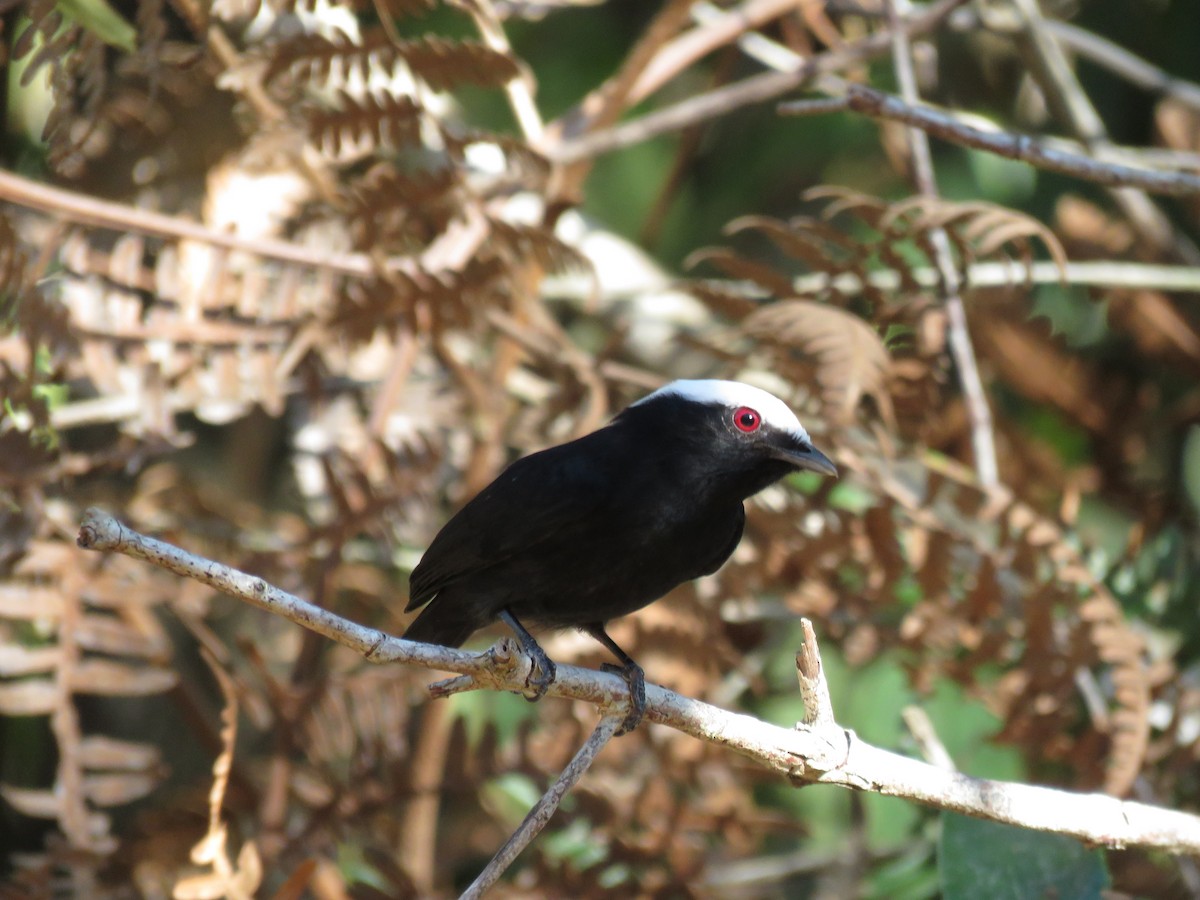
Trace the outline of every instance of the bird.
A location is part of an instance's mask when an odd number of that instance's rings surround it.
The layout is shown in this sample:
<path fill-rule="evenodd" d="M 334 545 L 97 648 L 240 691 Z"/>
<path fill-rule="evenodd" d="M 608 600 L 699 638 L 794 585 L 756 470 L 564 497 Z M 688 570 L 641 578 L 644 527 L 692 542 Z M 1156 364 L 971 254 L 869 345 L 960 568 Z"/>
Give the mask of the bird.
<path fill-rule="evenodd" d="M 797 469 L 837 477 L 836 465 L 816 447 L 787 404 L 766 390 L 733 380 L 674 380 L 628 406 L 604 426 L 580 438 L 518 458 L 463 507 L 440 529 L 411 573 L 408 612 L 424 607 L 403 635 L 406 640 L 460 647 L 474 632 L 498 620 L 508 625 L 533 663 L 526 685 L 528 699 L 539 699 L 554 680 L 556 667 L 523 623 L 542 629 L 576 628 L 592 636 L 621 663 L 601 667 L 622 677 L 630 689 L 630 707 L 617 733 L 634 731 L 646 711 L 644 670 L 607 635 L 606 623 L 646 606 L 681 584 L 716 571 L 731 555 L 742 537 L 745 520 L 744 501 Z"/>

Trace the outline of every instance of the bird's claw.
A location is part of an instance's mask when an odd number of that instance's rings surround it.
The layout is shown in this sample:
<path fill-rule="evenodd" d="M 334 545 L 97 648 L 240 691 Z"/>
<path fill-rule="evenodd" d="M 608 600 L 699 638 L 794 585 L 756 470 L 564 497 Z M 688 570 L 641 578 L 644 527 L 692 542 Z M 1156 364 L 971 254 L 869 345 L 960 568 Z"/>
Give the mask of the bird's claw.
<path fill-rule="evenodd" d="M 628 684 L 630 693 L 630 709 L 615 735 L 619 736 L 635 730 L 644 716 L 646 707 L 646 697 L 644 672 L 640 666 L 635 663 L 631 662 L 625 666 L 608 663 L 604 663 L 600 666 L 602 671 L 618 675 Z"/>
<path fill-rule="evenodd" d="M 536 702 L 544 696 L 550 685 L 554 683 L 557 673 L 555 664 L 536 644 L 532 647 L 528 646 L 524 648 L 531 660 L 531 667 L 530 672 L 526 679 L 526 687 L 529 691 L 522 695 L 528 702 Z"/>

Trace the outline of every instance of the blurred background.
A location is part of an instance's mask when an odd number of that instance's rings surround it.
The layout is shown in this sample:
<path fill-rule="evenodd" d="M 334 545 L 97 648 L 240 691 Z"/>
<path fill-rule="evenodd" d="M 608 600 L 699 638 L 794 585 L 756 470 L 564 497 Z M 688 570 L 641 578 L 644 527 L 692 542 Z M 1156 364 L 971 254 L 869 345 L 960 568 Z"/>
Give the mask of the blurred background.
<path fill-rule="evenodd" d="M 87 505 L 391 634 L 404 630 L 408 573 L 441 523 L 515 457 L 593 430 L 626 404 L 674 377 L 737 377 L 783 396 L 843 473 L 836 483 L 801 474 L 749 502 L 746 539 L 724 569 L 611 626 L 653 683 L 788 727 L 804 715 L 794 668 L 802 615 L 815 621 L 840 722 L 877 745 L 919 757 L 940 743 L 964 773 L 1112 794 L 1194 812 L 1200 795 L 1200 202 L 1099 184 L 932 138 L 846 110 L 781 115 L 779 102 L 843 95 L 851 83 L 937 104 L 957 122 L 1031 136 L 1100 165 L 1200 175 L 1200 5 L 1182 0 L 909 2 L 394 0 L 313 4 L 241 0 L 0 2 L 4 86 L 0 197 L 0 861 L 12 896 L 451 896 L 470 882 L 596 725 L 594 707 L 481 692 L 430 703 L 427 672 L 369 665 L 328 641 L 142 563 L 78 551 L 74 532 Z M 795 788 L 727 752 L 651 725 L 611 743 L 494 896 L 851 897 L 1017 896 L 1200 896 L 1194 861 L 1132 850 L 1107 852 L 830 786 Z M 552 659 L 595 667 L 608 657 L 591 639 L 563 632 L 543 641 Z"/>

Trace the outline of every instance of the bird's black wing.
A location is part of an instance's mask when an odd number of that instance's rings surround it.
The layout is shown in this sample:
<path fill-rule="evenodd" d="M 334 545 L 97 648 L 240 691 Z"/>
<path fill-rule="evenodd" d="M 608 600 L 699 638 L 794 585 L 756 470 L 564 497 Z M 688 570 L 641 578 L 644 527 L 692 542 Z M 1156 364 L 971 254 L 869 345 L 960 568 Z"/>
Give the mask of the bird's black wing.
<path fill-rule="evenodd" d="M 421 607 L 454 581 L 487 568 L 549 540 L 564 540 L 608 501 L 612 483 L 605 473 L 604 454 L 589 454 L 574 446 L 583 441 L 602 439 L 600 431 L 567 445 L 556 446 L 517 460 L 465 506 L 438 533 L 410 577 L 410 599 L 406 612 Z"/>

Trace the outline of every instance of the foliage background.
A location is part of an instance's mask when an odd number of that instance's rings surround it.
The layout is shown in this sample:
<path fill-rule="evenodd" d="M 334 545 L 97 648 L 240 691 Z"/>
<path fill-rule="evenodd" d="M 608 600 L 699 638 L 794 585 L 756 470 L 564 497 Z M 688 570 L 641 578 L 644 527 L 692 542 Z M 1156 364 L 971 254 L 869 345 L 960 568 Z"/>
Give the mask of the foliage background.
<path fill-rule="evenodd" d="M 781 118 L 771 102 L 752 105 L 570 165 L 555 161 L 573 141 L 763 72 L 763 63 L 732 44 L 670 69 L 700 6 L 614 1 L 543 10 L 527 4 L 386 2 L 291 9 L 232 2 L 49 3 L 1 3 L 6 73 L 4 168 L 27 179 L 0 182 L 0 394 L 0 840 L 13 890 L 152 896 L 247 891 L 327 897 L 448 893 L 467 884 L 590 730 L 594 710 L 485 694 L 428 704 L 428 673 L 374 670 L 319 640 L 128 560 L 87 558 L 72 545 L 80 510 L 97 502 L 126 520 L 387 631 L 402 631 L 406 574 L 444 518 L 515 456 L 594 428 L 626 403 L 673 376 L 742 377 L 783 394 L 845 473 L 835 485 L 799 477 L 752 503 L 746 541 L 726 568 L 613 627 L 654 682 L 786 725 L 802 717 L 793 664 L 801 614 L 818 622 L 839 720 L 873 743 L 918 751 L 899 714 L 917 703 L 964 772 L 1118 793 L 1194 811 L 1200 738 L 1197 512 L 1200 502 L 1200 318 L 1196 310 L 1200 208 L 1194 200 L 1149 200 L 935 141 L 933 161 L 942 198 L 915 204 L 906 132 L 849 114 Z M 961 874 L 962 825 L 893 799 L 784 785 L 686 737 L 645 728 L 612 744 L 502 890 L 527 896 L 951 896 L 980 873 Z M 1131 147 L 1135 162 L 1200 169 L 1194 2 L 1048 3 L 1040 20 L 1023 3 L 966 4 L 914 45 L 922 95 L 1018 131 Z M 972 427 L 928 235 L 948 229 L 959 268 L 1012 260 L 1002 286 L 967 279 L 962 296 L 993 422 L 1002 488 L 989 492 L 973 474 Z M 807 57 L 887 30 L 882 6 L 803 3 L 763 16 L 761 37 Z M 1177 79 L 1153 92 L 1074 52 L 1066 89 L 1039 69 L 1036 45 L 1060 20 L 1121 45 Z M 1113 886 L 1140 895 L 1188 897 L 1200 889 L 1193 864 L 1131 852 L 1105 854 Z M 1071 260 L 1113 264 L 1102 286 L 1025 272 L 1063 249 Z M 887 54 L 844 66 L 841 76 L 894 91 L 895 63 Z M 605 658 L 589 641 L 564 633 L 545 642 L 554 659 L 596 665 Z M 1165 292 L 1135 262 L 1193 274 L 1193 291 Z M 1068 87 L 1092 102 L 1107 135 L 1080 133 Z M 648 59 L 669 65 L 643 99 L 627 94 Z M 898 285 L 862 290 L 832 277 L 897 272 Z M 30 180 L 72 192 L 32 199 Z M 213 781 L 228 787 L 215 814 L 208 800 Z M 525 90 L 538 114 L 517 114 Z M 207 832 L 208 856 L 187 856 Z"/>

